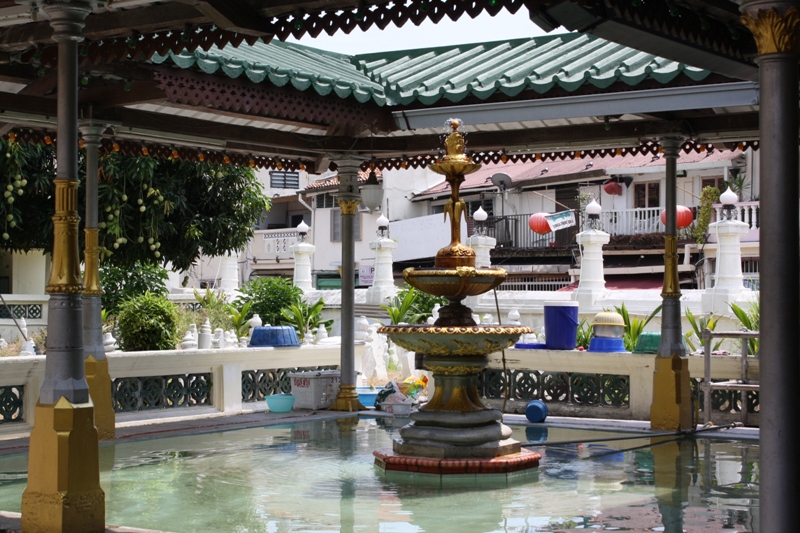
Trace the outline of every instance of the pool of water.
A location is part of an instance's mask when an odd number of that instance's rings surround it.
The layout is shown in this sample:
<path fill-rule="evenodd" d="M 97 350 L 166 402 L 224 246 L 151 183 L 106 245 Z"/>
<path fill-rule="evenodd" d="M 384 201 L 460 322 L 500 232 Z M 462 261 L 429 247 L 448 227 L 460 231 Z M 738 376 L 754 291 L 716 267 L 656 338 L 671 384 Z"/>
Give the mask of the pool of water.
<path fill-rule="evenodd" d="M 362 419 L 355 427 L 330 420 L 122 443 L 101 447 L 101 483 L 106 495 L 108 523 L 180 533 L 318 532 L 445 533 L 615 531 L 695 533 L 728 531 L 759 532 L 757 519 L 759 449 L 757 443 L 708 439 L 687 439 L 655 445 L 648 438 L 602 443 L 562 444 L 538 448 L 543 457 L 538 470 L 510 481 L 497 477 L 474 481 L 448 477 L 444 483 L 429 476 L 387 476 L 373 466 L 373 449 L 389 449 L 398 428 L 380 419 Z M 26 480 L 27 459 L 24 455 L 0 458 L 0 510 L 18 511 Z M 580 440 L 610 435 L 602 432 L 514 427 L 514 437 L 522 442 Z"/>

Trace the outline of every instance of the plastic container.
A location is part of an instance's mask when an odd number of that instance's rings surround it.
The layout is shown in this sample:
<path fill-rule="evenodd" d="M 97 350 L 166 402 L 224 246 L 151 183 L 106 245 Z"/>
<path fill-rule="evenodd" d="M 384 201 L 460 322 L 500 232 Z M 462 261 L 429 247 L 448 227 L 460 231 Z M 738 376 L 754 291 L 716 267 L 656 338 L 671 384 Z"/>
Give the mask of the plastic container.
<path fill-rule="evenodd" d="M 408 417 L 413 407 L 413 405 L 409 403 L 389 402 L 381 402 L 381 408 L 384 412 L 392 414 L 397 417 Z"/>
<path fill-rule="evenodd" d="M 299 344 L 295 329 L 291 326 L 263 326 L 254 328 L 248 347 L 263 347 L 267 346 L 278 347 L 284 347 L 299 346 Z"/>
<path fill-rule="evenodd" d="M 325 371 L 297 372 L 288 374 L 290 379 L 292 394 L 296 396 L 295 408 L 316 410 L 328 408 L 333 404 L 337 396 L 341 382 L 339 370 L 327 370 Z"/>
<path fill-rule="evenodd" d="M 516 343 L 514 347 L 517 349 L 547 349 L 547 345 L 544 343 Z"/>
<path fill-rule="evenodd" d="M 378 389 L 373 389 L 370 387 L 357 387 L 356 390 L 359 400 L 362 405 L 366 407 L 374 407 L 376 398 L 380 390 Z"/>
<path fill-rule="evenodd" d="M 635 348 L 633 353 L 644 353 L 653 354 L 657 353 L 660 343 L 660 332 L 643 332 L 639 334 Z"/>
<path fill-rule="evenodd" d="M 288 394 L 273 394 L 265 397 L 270 412 L 277 413 L 285 413 L 291 411 L 295 402 L 296 398 L 294 395 Z"/>
<path fill-rule="evenodd" d="M 611 353 L 626 352 L 623 339 L 621 338 L 615 338 L 593 337 L 590 342 L 588 352 L 604 352 Z"/>
<path fill-rule="evenodd" d="M 544 312 L 545 336 L 547 349 L 554 350 L 572 350 L 576 348 L 577 332 L 579 324 L 578 315 L 579 310 L 578 306 L 578 302 L 570 301 L 552 301 L 548 302 L 544 302 Z"/>
<path fill-rule="evenodd" d="M 546 404 L 541 400 L 536 399 L 529 402 L 526 408 L 526 418 L 532 423 L 539 423 L 544 422 L 548 414 L 548 409 Z"/>

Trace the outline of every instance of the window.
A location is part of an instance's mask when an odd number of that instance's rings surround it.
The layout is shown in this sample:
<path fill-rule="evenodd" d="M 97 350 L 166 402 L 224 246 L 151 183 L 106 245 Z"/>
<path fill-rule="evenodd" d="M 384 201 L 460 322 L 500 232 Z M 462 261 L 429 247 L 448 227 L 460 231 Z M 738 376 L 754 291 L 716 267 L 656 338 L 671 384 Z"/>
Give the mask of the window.
<path fill-rule="evenodd" d="M 660 207 L 660 182 L 651 182 L 649 183 L 634 183 L 634 208 Z"/>
<path fill-rule="evenodd" d="M 727 187 L 726 187 L 724 178 L 720 176 L 716 177 L 702 178 L 701 183 L 701 189 L 707 187 L 712 187 L 716 188 L 721 192 L 725 191 Z"/>
<path fill-rule="evenodd" d="M 331 212 L 331 242 L 342 242 L 341 225 L 341 209 L 335 207 Z M 354 241 L 361 241 L 361 213 L 359 212 L 355 213 L 354 229 Z"/>
<path fill-rule="evenodd" d="M 325 194 L 320 194 L 316 196 L 316 208 L 334 208 L 337 204 L 333 195 L 328 193 L 323 193 Z"/>
<path fill-rule="evenodd" d="M 270 171 L 270 188 L 289 189 L 299 189 L 299 173 L 295 172 L 277 171 Z"/>
<path fill-rule="evenodd" d="M 493 201 L 490 199 L 484 199 L 483 201 L 479 200 L 470 201 L 466 201 L 467 211 L 468 216 L 471 218 L 481 205 L 489 217 L 493 216 Z"/>

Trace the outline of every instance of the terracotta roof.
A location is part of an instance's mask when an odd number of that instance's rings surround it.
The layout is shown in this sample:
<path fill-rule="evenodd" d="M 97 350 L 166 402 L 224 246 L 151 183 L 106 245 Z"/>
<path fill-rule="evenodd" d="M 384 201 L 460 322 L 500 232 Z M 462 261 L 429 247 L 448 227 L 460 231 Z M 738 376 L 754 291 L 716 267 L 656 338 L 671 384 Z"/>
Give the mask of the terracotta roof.
<path fill-rule="evenodd" d="M 572 175 L 577 179 L 597 179 L 605 176 L 625 174 L 627 169 L 665 167 L 665 160 L 661 154 L 658 158 L 647 154 L 599 158 L 585 157 L 560 161 L 540 161 L 512 164 L 487 164 L 477 171 L 466 176 L 460 188 L 461 192 L 471 189 L 493 188 L 490 178 L 493 174 L 500 172 L 508 174 L 512 181 L 512 188 L 522 186 L 527 187 L 536 186 L 536 182 L 546 178 Z M 739 150 L 728 151 L 716 150 L 712 152 L 690 153 L 681 153 L 678 160 L 678 165 L 697 163 L 709 163 L 729 161 L 738 157 L 743 153 Z M 449 194 L 450 188 L 445 181 L 420 193 L 415 199 L 425 199 Z"/>

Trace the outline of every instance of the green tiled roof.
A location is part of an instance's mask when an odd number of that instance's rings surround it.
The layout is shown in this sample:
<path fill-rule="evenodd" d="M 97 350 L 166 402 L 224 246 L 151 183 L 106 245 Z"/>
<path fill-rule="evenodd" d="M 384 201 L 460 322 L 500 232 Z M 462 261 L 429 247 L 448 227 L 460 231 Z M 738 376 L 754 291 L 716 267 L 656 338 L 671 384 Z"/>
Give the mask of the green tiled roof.
<path fill-rule="evenodd" d="M 600 88 L 605 88 L 618 81 L 634 86 L 648 78 L 663 84 L 668 83 L 682 73 L 697 82 L 710 75 L 710 71 L 699 69 L 642 52 L 589 35 L 573 33 L 568 34 L 507 41 L 361 55 L 353 58 L 361 70 L 385 87 L 386 94 L 399 104 L 406 105 L 417 101 L 428 106 L 443 98 L 456 103 L 470 94 L 485 100 L 498 91 L 509 96 L 515 96 L 527 88 L 542 94 L 557 86 L 571 92 L 588 83 Z"/>
<path fill-rule="evenodd" d="M 154 63 L 163 63 L 169 59 L 177 66 L 184 69 L 196 66 L 205 73 L 212 74 L 220 71 L 232 79 L 244 75 L 254 83 L 268 82 L 280 87 L 289 84 L 301 92 L 311 88 L 322 96 L 334 93 L 341 98 L 353 97 L 363 103 L 372 100 L 381 106 L 386 103 L 382 85 L 375 82 L 355 67 L 348 56 L 291 43 L 284 43 L 276 40 L 268 44 L 259 42 L 252 46 L 243 44 L 237 48 L 230 46 L 220 49 L 213 46 L 207 53 L 199 49 L 192 53 L 184 51 L 180 54 L 171 53 L 167 56 L 155 55 L 152 59 Z"/>
<path fill-rule="evenodd" d="M 701 81 L 712 72 L 665 59 L 588 35 L 574 33 L 516 40 L 347 56 L 296 44 L 277 41 L 202 51 L 153 57 L 154 63 L 164 63 L 169 59 L 180 68 L 197 67 L 205 73 L 221 72 L 233 79 L 243 75 L 255 83 L 269 82 L 277 86 L 291 85 L 302 92 L 312 87 L 320 96 L 333 93 L 342 98 L 354 97 L 359 102 L 373 101 L 379 105 L 433 104 L 443 98 L 451 102 L 459 102 L 470 94 L 483 100 L 498 92 L 512 97 L 529 88 L 541 94 L 557 87 L 571 92 L 588 83 L 602 89 L 619 82 L 634 86 L 649 78 L 665 85 L 682 74 L 694 81 Z"/>

